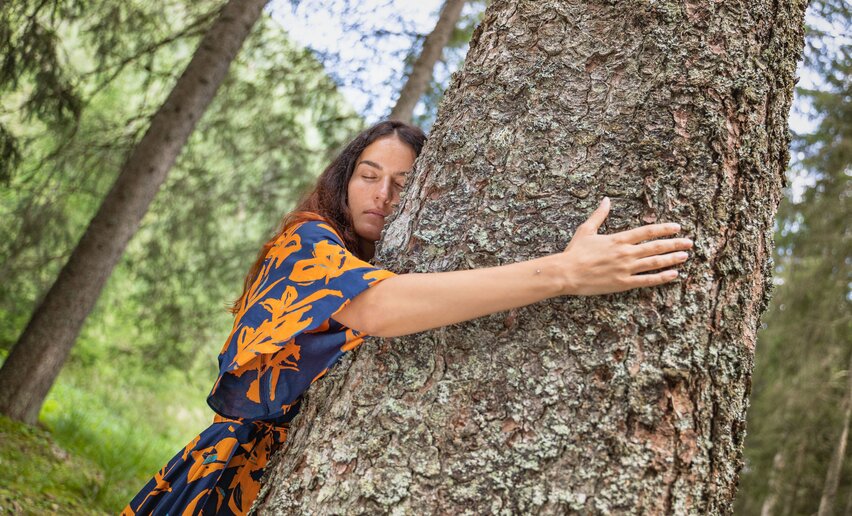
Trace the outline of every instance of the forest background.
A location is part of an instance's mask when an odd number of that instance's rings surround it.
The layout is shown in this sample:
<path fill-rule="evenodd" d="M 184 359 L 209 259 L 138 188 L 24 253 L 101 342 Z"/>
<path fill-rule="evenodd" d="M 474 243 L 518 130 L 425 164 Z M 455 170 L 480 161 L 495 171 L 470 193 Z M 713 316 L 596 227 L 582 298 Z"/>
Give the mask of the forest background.
<path fill-rule="evenodd" d="M 203 402 L 215 377 L 217 354 L 233 323 L 225 308 L 238 295 L 242 280 L 259 247 L 341 144 L 363 127 L 387 115 L 438 16 L 439 2 L 413 4 L 399 1 L 272 1 L 235 61 L 224 84 L 191 137 L 86 322 L 68 362 L 43 407 L 36 430 L 2 419 L 0 438 L 0 512 L 117 513 L 155 471 L 210 422 L 212 414 Z M 101 1 L 5 2 L 0 8 L 0 360 L 9 352 L 94 214 L 129 152 L 170 90 L 222 1 L 144 3 Z M 794 139 L 786 193 L 776 225 L 775 291 L 759 337 L 743 468 L 737 505 L 741 514 L 815 514 L 829 483 L 835 483 L 834 514 L 852 514 L 852 466 L 846 456 L 850 411 L 850 359 L 850 164 L 852 160 L 850 57 L 852 26 L 849 7 L 839 0 L 820 0 L 809 5 L 807 42 L 791 122 Z M 470 36 L 486 2 L 470 0 L 415 112 L 414 122 L 429 128 L 451 73 L 461 66 Z"/>

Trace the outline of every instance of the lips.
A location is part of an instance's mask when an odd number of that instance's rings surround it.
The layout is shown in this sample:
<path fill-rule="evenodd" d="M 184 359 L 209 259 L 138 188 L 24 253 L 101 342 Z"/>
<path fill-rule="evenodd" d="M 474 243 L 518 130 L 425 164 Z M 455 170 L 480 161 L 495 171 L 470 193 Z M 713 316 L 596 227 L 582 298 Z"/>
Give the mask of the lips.
<path fill-rule="evenodd" d="M 377 210 L 369 210 L 364 213 L 375 215 L 382 218 L 383 220 L 385 217 L 385 215 L 381 212 Z"/>

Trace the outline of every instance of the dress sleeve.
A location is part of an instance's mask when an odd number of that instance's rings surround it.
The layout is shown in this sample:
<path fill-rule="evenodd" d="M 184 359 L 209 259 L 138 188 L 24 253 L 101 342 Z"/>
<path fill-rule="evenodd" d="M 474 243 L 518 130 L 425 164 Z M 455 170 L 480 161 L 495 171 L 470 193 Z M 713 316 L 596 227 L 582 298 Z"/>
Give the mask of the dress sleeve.
<path fill-rule="evenodd" d="M 216 412 L 224 416 L 254 419 L 271 419 L 286 413 L 318 375 L 337 361 L 344 351 L 347 329 L 330 318 L 364 290 L 396 274 L 376 267 L 358 258 L 346 249 L 341 239 L 328 224 L 320 221 L 306 221 L 295 225 L 281 236 L 270 250 L 235 319 L 235 325 L 219 356 L 219 376 L 207 401 Z"/>

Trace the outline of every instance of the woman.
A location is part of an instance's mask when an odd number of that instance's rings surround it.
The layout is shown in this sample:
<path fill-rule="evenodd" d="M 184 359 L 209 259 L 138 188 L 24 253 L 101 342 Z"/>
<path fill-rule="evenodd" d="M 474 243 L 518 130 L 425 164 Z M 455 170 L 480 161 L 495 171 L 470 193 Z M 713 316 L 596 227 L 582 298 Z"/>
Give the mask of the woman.
<path fill-rule="evenodd" d="M 655 239 L 678 232 L 677 224 L 655 224 L 610 235 L 596 235 L 610 208 L 608 199 L 580 226 L 564 252 L 503 266 L 441 273 L 397 275 L 369 264 L 386 219 L 395 208 L 406 177 L 426 140 L 421 130 L 397 121 L 385 121 L 360 133 L 322 173 L 314 190 L 283 220 L 280 232 L 263 247 L 245 282 L 243 294 L 234 304 L 235 325 L 219 357 L 220 373 L 207 402 L 216 413 L 213 424 L 194 439 L 151 479 L 121 514 L 245 514 L 258 494 L 260 477 L 270 456 L 286 438 L 288 423 L 297 414 L 300 396 L 346 352 L 358 346 L 366 335 L 390 337 L 418 332 L 537 302 L 554 296 L 603 294 L 665 283 L 677 277 L 676 270 L 637 275 L 683 262 L 692 243 L 687 239 Z"/>

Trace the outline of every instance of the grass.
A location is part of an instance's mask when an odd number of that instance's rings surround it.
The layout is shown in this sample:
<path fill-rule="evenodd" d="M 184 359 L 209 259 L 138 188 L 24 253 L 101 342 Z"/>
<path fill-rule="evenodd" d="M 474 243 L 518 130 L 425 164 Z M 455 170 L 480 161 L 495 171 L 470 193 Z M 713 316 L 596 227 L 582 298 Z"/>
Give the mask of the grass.
<path fill-rule="evenodd" d="M 203 402 L 208 387 L 180 372 L 153 374 L 128 374 L 127 368 L 120 374 L 116 369 L 69 364 L 60 376 L 45 402 L 40 415 L 40 429 L 3 419 L 0 429 L 0 514 L 117 514 L 161 466 L 209 424 L 212 414 Z"/>
<path fill-rule="evenodd" d="M 90 493 L 98 491 L 105 478 L 102 470 L 90 460 L 70 454 L 58 446 L 47 431 L 24 425 L 0 416 L 0 514 L 59 514 L 63 515 L 100 514 L 110 514 L 112 508 L 89 504 Z"/>

